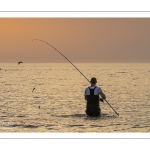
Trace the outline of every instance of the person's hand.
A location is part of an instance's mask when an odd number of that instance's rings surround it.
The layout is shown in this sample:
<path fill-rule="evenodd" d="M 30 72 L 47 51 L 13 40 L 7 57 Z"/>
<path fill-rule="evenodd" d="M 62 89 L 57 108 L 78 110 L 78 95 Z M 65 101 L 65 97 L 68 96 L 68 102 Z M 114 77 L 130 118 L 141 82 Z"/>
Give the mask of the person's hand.
<path fill-rule="evenodd" d="M 104 102 L 103 98 L 100 98 L 100 101 L 104 103 Z"/>

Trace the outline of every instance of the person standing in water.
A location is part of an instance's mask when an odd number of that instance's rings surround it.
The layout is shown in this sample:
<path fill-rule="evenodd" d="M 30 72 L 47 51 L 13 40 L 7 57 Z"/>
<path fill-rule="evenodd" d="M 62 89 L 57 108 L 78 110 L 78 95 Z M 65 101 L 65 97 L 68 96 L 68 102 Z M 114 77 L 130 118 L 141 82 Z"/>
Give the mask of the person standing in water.
<path fill-rule="evenodd" d="M 86 107 L 86 114 L 89 116 L 93 117 L 97 117 L 101 115 L 101 110 L 99 104 L 100 98 L 99 96 L 101 96 L 103 101 L 103 99 L 106 99 L 106 95 L 103 93 L 101 88 L 96 86 L 97 80 L 95 77 L 93 77 L 90 82 L 91 84 L 91 86 L 85 89 L 85 93 Z"/>

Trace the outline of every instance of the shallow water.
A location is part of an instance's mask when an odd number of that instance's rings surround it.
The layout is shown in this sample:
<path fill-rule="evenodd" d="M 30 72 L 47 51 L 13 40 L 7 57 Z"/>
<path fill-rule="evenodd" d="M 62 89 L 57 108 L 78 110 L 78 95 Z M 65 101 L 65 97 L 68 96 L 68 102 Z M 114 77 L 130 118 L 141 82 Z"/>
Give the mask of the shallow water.
<path fill-rule="evenodd" d="M 85 109 L 86 103 L 84 99 L 84 90 L 89 85 L 85 78 L 69 63 L 65 63 L 59 64 L 60 63 L 38 64 L 28 64 L 24 63 L 19 65 L 17 63 L 9 64 L 2 64 L 1 62 L 0 67 L 0 119 L 0 132 L 149 132 L 150 130 L 150 64 L 146 63 L 141 64 L 135 63 L 119 63 L 103 63 L 105 64 L 97 63 L 77 63 L 75 64 L 84 75 L 89 79 L 96 76 L 98 81 L 97 86 L 101 87 L 103 91 L 107 96 L 107 100 L 115 110 L 119 113 L 119 118 L 115 113 L 108 105 L 106 102 L 101 104 L 102 116 L 96 118 L 87 117 L 85 114 Z"/>

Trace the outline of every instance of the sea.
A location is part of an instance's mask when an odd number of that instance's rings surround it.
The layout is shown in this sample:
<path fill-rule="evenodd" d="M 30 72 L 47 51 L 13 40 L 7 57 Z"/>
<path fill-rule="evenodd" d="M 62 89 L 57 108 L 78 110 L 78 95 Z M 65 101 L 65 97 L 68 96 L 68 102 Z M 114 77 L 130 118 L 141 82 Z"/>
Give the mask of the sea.
<path fill-rule="evenodd" d="M 72 133 L 111 133 L 122 132 L 120 133 L 129 132 L 150 132 L 150 63 L 73 63 L 85 76 L 85 77 L 73 66 L 69 63 L 23 63 L 19 64 L 17 63 L 0 63 L 0 132 L 21 132 L 37 132 Z M 101 112 L 102 113 L 101 117 L 88 117 L 85 112 L 86 106 L 86 102 L 84 98 L 84 90 L 90 85 L 87 79 L 91 80 L 92 76 L 97 78 L 97 86 L 101 87 L 102 90 L 106 95 L 108 101 L 100 102 Z M 116 111 L 119 115 L 119 116 L 114 112 Z"/>

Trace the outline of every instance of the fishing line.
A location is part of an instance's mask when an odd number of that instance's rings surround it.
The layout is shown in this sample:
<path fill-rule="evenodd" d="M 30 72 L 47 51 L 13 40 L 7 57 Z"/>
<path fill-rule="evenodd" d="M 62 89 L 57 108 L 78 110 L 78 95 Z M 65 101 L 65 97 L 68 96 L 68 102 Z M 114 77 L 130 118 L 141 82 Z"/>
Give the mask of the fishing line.
<path fill-rule="evenodd" d="M 77 71 L 79 71 L 82 76 L 90 83 L 89 79 L 74 65 L 71 61 L 58 50 L 53 46 L 47 42 L 39 39 L 33 39 L 32 41 L 36 40 L 39 41 L 40 41 L 50 46 L 51 47 L 61 55 L 70 63 L 71 63 L 71 65 L 75 67 Z M 119 116 L 119 115 L 109 103 L 108 101 L 104 99 L 107 103 L 114 111 L 118 116 Z"/>

